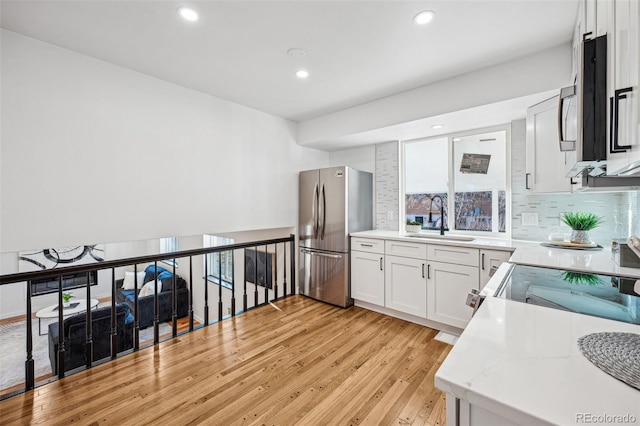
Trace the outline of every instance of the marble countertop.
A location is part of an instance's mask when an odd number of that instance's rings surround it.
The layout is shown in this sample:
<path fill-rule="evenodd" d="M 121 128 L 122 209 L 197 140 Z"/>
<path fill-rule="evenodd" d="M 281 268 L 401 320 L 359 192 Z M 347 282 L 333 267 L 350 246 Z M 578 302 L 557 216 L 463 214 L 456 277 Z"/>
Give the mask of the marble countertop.
<path fill-rule="evenodd" d="M 640 268 L 621 267 L 613 261 L 610 248 L 605 248 L 601 250 L 575 250 L 560 248 L 553 248 L 542 246 L 540 242 L 484 237 L 477 237 L 472 241 L 463 241 L 432 239 L 410 237 L 403 233 L 396 231 L 373 230 L 351 233 L 351 237 L 359 237 L 394 240 L 409 241 L 416 243 L 448 245 L 485 249 L 510 251 L 514 253 L 509 261 L 513 263 L 534 266 L 542 266 L 557 269 L 640 278 Z M 453 232 L 446 235 L 458 235 Z M 432 235 L 437 238 L 437 233 Z"/>
<path fill-rule="evenodd" d="M 587 423 L 578 419 L 580 415 L 633 416 L 636 420 L 625 424 L 640 424 L 640 392 L 600 370 L 583 356 L 577 346 L 577 338 L 591 333 L 610 331 L 640 333 L 640 326 L 490 297 L 484 302 L 462 334 L 436 374 L 435 379 L 436 386 L 446 392 L 491 411 L 519 424 L 552 424 L 563 425 Z"/>

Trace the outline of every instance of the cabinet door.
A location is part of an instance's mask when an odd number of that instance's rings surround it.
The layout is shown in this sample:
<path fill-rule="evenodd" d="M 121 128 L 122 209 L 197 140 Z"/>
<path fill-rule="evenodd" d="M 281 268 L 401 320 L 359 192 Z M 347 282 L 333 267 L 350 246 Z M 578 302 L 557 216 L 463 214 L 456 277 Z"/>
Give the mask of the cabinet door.
<path fill-rule="evenodd" d="M 640 120 L 640 99 L 638 86 L 640 75 L 639 53 L 640 45 L 640 6 L 638 0 L 615 0 L 610 8 L 610 17 L 608 77 L 609 96 L 613 99 L 612 105 L 614 112 L 610 110 L 608 118 L 611 131 L 609 137 L 609 144 L 611 148 L 614 142 L 611 138 L 616 138 L 617 145 L 627 147 L 619 152 L 607 152 L 608 173 L 613 174 L 633 163 L 640 160 L 640 142 L 638 141 Z M 617 111 L 617 120 L 613 119 Z"/>
<path fill-rule="evenodd" d="M 512 253 L 507 251 L 489 250 L 480 250 L 480 289 L 484 288 L 484 287 L 490 279 L 493 274 L 491 269 L 496 269 L 503 263 L 508 261 Z"/>
<path fill-rule="evenodd" d="M 384 255 L 374 253 L 351 251 L 351 297 L 354 299 L 367 302 L 381 306 L 384 306 L 384 289 L 385 285 L 384 280 Z"/>
<path fill-rule="evenodd" d="M 385 260 L 385 306 L 402 312 L 418 316 L 422 318 L 426 318 L 427 309 L 426 304 L 426 260 L 408 258 L 386 255 Z"/>
<path fill-rule="evenodd" d="M 471 318 L 473 309 L 466 305 L 467 294 L 473 289 L 479 289 L 479 277 L 478 268 L 474 267 L 434 262 L 428 262 L 427 283 L 427 318 L 431 320 L 457 327 L 464 328 Z"/>
<path fill-rule="evenodd" d="M 528 108 L 527 113 L 526 156 L 526 190 L 536 193 L 571 192 L 571 181 L 566 177 L 566 169 L 570 167 L 567 152 L 561 152 L 559 145 L 558 116 L 558 101 L 560 97 L 556 96 L 547 100 Z"/>

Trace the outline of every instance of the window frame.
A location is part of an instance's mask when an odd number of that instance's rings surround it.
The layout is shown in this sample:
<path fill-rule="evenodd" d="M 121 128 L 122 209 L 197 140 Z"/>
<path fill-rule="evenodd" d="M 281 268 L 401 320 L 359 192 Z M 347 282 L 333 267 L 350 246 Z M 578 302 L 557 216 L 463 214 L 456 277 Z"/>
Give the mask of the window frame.
<path fill-rule="evenodd" d="M 205 255 L 206 259 L 205 260 L 207 267 L 207 271 L 206 280 L 212 283 L 228 289 L 232 289 L 232 284 L 233 276 L 229 277 L 225 275 L 226 268 L 225 265 L 230 266 L 232 275 L 235 274 L 235 256 L 234 249 L 222 252 L 212 252 Z M 216 239 L 223 238 L 226 240 L 231 240 L 231 242 L 224 241 L 225 244 L 233 244 L 233 240 L 225 237 L 221 237 L 213 235 L 203 234 L 204 239 L 208 239 L 208 241 L 203 241 L 203 245 L 206 247 L 212 247 L 216 245 Z M 221 269 L 223 272 L 222 280 L 218 275 L 218 268 L 214 266 L 216 263 L 216 257 L 221 258 L 222 253 L 226 253 L 226 260 L 222 262 L 223 266 Z M 205 265 L 203 262 L 203 272 L 204 274 Z"/>
<path fill-rule="evenodd" d="M 474 129 L 459 132 L 449 133 L 419 138 L 398 141 L 399 175 L 399 231 L 403 233 L 406 216 L 406 168 L 405 145 L 412 143 L 447 138 L 448 172 L 447 199 L 447 206 L 449 214 L 447 218 L 448 232 L 458 235 L 465 235 L 482 238 L 510 239 L 512 234 L 511 202 L 512 198 L 511 189 L 511 127 L 510 123 Z M 505 232 L 460 230 L 453 228 L 455 221 L 451 221 L 451 213 L 455 213 L 455 168 L 453 163 L 454 159 L 454 138 L 471 136 L 477 134 L 493 132 L 505 131 L 505 227 Z M 420 233 L 431 234 L 438 234 L 439 230 L 421 230 Z"/>
<path fill-rule="evenodd" d="M 163 237 L 159 239 L 159 243 L 160 247 L 159 250 L 161 254 L 170 253 L 174 253 L 178 251 L 178 237 Z M 178 268 L 178 263 L 177 259 L 164 259 L 159 262 Z"/>

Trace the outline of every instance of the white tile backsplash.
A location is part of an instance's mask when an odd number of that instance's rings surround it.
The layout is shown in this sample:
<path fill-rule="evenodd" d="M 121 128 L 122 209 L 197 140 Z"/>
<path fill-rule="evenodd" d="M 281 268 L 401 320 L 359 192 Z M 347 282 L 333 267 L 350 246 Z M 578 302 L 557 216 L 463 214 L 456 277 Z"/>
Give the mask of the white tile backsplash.
<path fill-rule="evenodd" d="M 399 204 L 399 172 L 398 141 L 376 144 L 375 156 L 376 160 L 375 168 L 376 206 L 376 228 L 384 230 L 398 230 Z M 387 216 L 388 212 L 393 212 L 393 219 L 389 220 Z"/>
<path fill-rule="evenodd" d="M 640 196 L 638 191 L 633 192 L 556 194 L 533 195 L 526 192 L 525 185 L 526 119 L 511 122 L 511 166 L 512 214 L 511 220 L 512 238 L 537 241 L 547 240 L 549 233 L 569 233 L 570 229 L 559 220 L 561 212 L 576 211 L 591 211 L 604 218 L 604 223 L 591 232 L 592 238 L 602 246 L 609 246 L 612 238 L 625 238 L 631 235 L 640 236 Z M 375 155 L 376 208 L 376 228 L 386 230 L 399 230 L 399 172 L 398 141 L 376 144 Z M 522 225 L 522 212 L 527 213 L 538 213 L 538 226 Z M 393 221 L 386 218 L 389 211 L 393 212 Z"/>

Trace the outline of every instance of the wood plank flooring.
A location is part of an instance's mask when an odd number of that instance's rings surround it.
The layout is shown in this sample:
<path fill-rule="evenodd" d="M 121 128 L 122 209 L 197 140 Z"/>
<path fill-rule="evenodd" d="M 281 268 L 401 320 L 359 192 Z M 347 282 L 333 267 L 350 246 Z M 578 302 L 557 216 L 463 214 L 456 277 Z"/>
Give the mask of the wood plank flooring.
<path fill-rule="evenodd" d="M 27 424 L 138 425 L 142 424 L 183 425 L 443 425 L 445 421 L 445 396 L 434 387 L 434 374 L 452 346 L 432 339 L 438 331 L 359 308 L 341 309 L 300 296 L 294 296 L 168 341 L 0 402 L 0 425 Z"/>

